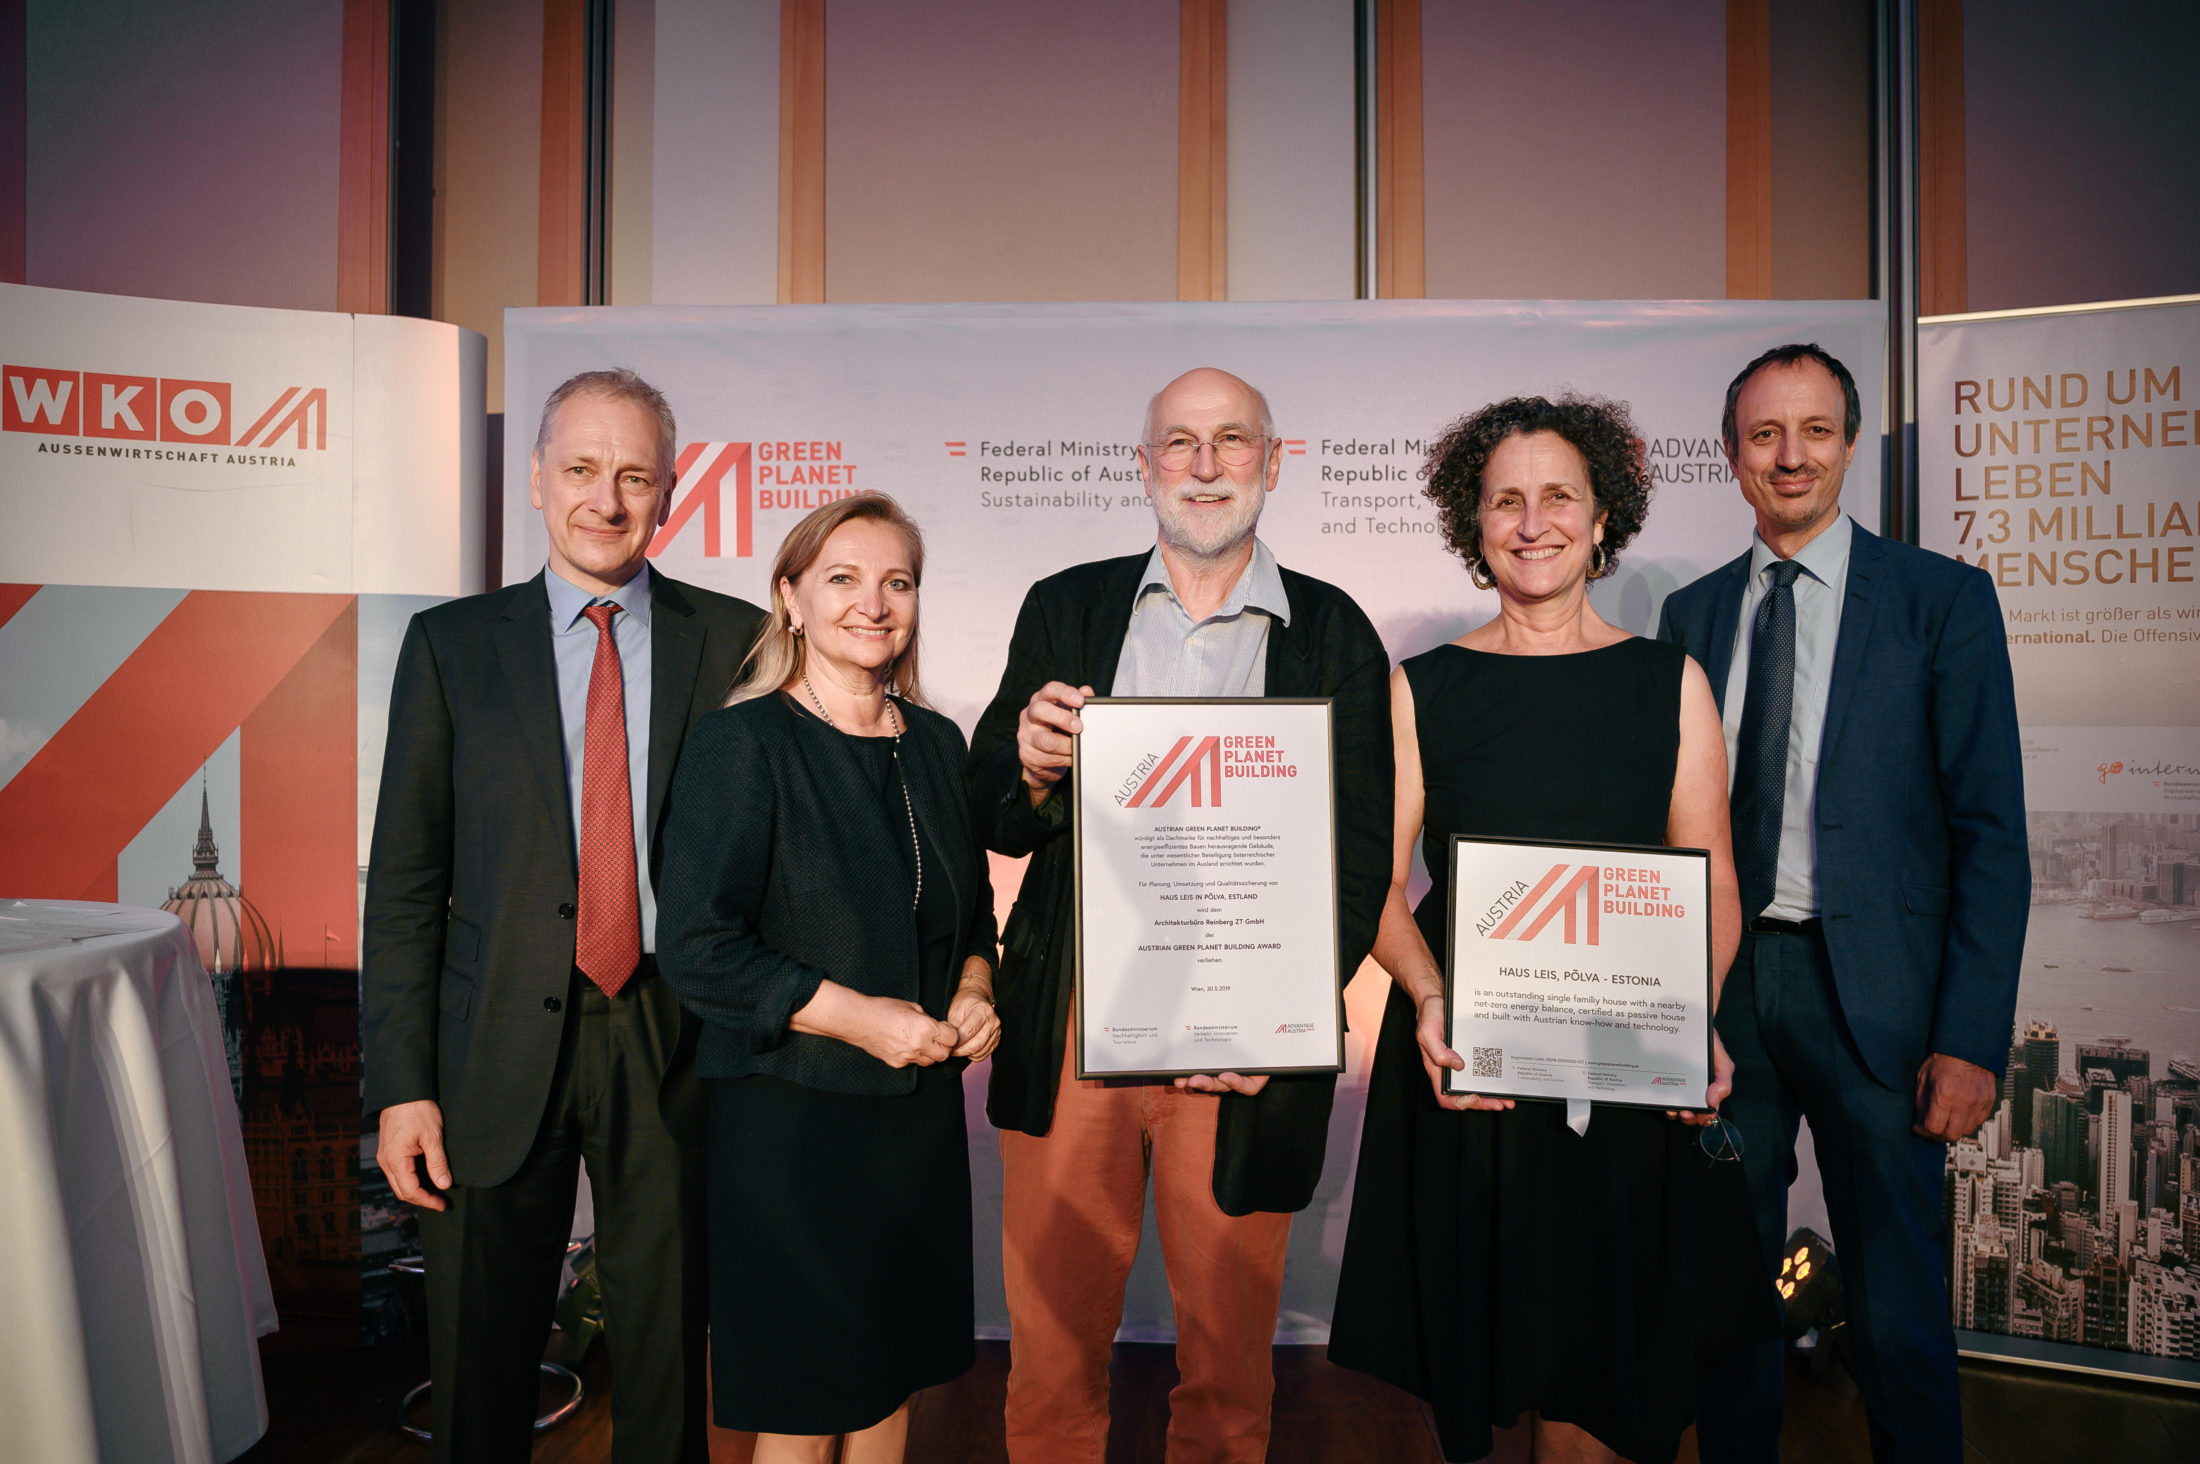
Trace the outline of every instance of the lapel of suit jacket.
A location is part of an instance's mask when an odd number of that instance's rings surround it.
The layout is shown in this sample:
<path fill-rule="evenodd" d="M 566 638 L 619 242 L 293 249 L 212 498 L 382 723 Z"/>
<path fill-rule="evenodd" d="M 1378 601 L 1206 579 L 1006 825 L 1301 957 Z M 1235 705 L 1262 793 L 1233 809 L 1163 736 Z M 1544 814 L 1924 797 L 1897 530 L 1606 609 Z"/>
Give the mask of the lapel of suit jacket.
<path fill-rule="evenodd" d="M 1083 606 L 1079 651 L 1086 681 L 1098 696 L 1112 696 L 1112 689 L 1147 556 L 1143 554 L 1115 561 L 1105 568 L 1096 598 Z"/>
<path fill-rule="evenodd" d="M 1852 694 L 1859 680 L 1877 604 L 1876 582 L 1884 549 L 1879 538 L 1854 523 L 1845 590 L 1818 761 L 1821 778 L 1841 732 Z"/>
<path fill-rule="evenodd" d="M 1715 702 L 1723 716 L 1741 605 L 1746 589 L 1751 552 L 1747 552 L 1719 571 L 1725 578 L 1714 600 L 1710 637 L 1706 647 L 1705 672 L 1715 696 Z"/>
<path fill-rule="evenodd" d="M 687 731 L 697 689 L 696 681 L 707 633 L 695 623 L 693 607 L 679 584 L 651 569 L 651 660 L 652 682 L 645 827 L 658 831 L 672 774 Z"/>
<path fill-rule="evenodd" d="M 562 717 L 554 656 L 551 645 L 550 608 L 544 580 L 546 569 L 515 589 L 493 631 L 500 665 L 522 742 L 542 788 L 556 827 L 566 829 L 569 870 L 578 878 L 569 786 L 565 768 Z"/>

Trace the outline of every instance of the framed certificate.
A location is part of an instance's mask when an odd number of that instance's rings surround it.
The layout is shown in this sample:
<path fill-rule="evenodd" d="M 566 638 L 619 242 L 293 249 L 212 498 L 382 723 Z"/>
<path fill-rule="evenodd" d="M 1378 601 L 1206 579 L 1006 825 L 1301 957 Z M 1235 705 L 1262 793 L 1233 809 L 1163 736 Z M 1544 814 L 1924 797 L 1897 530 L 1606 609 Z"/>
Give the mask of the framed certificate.
<path fill-rule="evenodd" d="M 1464 1071 L 1446 1070 L 1447 1092 L 1519 1098 L 1572 1099 L 1701 1112 L 1711 1076 L 1712 972 L 1707 851 L 1664 847 L 1495 840 L 1457 835 L 1452 838 L 1445 998 L 1449 1043 L 1468 1062 Z"/>
<path fill-rule="evenodd" d="M 1342 1071 L 1344 1022 L 1339 974 L 1331 714 L 1327 699 L 1198 699 L 1098 698 L 1086 701 L 1073 751 L 1076 912 L 1076 1077 L 1089 1078 Z"/>

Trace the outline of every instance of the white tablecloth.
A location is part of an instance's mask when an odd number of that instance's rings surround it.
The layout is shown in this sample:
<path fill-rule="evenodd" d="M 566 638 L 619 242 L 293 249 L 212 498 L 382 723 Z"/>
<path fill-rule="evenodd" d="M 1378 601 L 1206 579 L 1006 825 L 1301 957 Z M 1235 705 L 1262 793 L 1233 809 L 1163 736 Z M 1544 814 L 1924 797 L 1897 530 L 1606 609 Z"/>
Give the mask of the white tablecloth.
<path fill-rule="evenodd" d="M 0 1456 L 52 1464 L 231 1460 L 264 1434 L 268 1418 L 256 1340 L 277 1325 L 213 995 L 191 937 L 174 915 L 135 907 L 83 902 L 0 900 L 0 1232 L 8 1236 L 0 1318 Z"/>

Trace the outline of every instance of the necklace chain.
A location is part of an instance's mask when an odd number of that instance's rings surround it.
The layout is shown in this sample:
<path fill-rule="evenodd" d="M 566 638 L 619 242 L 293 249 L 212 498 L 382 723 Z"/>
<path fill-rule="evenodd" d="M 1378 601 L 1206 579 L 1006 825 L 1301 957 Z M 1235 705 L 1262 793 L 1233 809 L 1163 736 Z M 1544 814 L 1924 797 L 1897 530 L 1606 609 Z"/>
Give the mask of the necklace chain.
<path fill-rule="evenodd" d="M 923 875 L 921 849 L 906 777 L 900 779 L 911 839 L 915 873 L 915 887 L 912 902 L 913 909 L 921 900 Z M 884 702 L 894 724 L 892 755 L 898 766 L 899 744 L 905 726 L 898 708 L 889 695 Z M 819 715 L 829 727 L 837 731 L 837 726 L 810 682 L 805 670 L 799 677 Z"/>

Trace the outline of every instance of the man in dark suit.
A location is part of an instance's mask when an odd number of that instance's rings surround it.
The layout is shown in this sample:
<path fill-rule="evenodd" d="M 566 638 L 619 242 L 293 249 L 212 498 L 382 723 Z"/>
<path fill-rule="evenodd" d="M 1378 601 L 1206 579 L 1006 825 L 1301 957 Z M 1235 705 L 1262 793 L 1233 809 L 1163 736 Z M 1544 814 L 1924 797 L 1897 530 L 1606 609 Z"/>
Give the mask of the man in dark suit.
<path fill-rule="evenodd" d="M 1732 819 L 1746 930 L 1716 1021 L 1736 1070 L 1727 1114 L 1742 1132 L 1744 1164 L 1768 1257 L 1783 1247 L 1798 1120 L 1809 1119 L 1846 1296 L 1848 1355 L 1865 1400 L 1877 1460 L 1959 1460 L 1962 1454 L 1960 1402 L 1945 1280 L 1944 1145 L 1973 1132 L 1993 1107 L 2008 1049 L 2030 891 L 2019 744 L 2010 662 L 1992 582 L 1977 568 L 1868 533 L 1842 513 L 1838 499 L 1860 427 L 1859 397 L 1848 369 L 1816 345 L 1785 345 L 1752 361 L 1728 388 L 1723 427 L 1726 455 L 1758 522 L 1752 550 L 1668 598 L 1658 635 L 1683 646 L 1705 668 L 1722 709 L 1732 773 Z M 1776 1460 L 1784 1373 L 1778 1342 L 1726 1352 L 1707 1365 L 1697 1427 L 1705 1461 Z"/>
<path fill-rule="evenodd" d="M 379 1113 L 379 1164 L 399 1197 L 419 1207 L 428 1290 L 435 1459 L 526 1461 L 546 1342 L 583 1159 L 592 1181 L 607 1339 L 618 1381 L 612 1404 L 616 1459 L 701 1464 L 705 1457 L 702 1093 L 692 1070 L 696 1028 L 654 969 L 654 858 L 666 797 L 687 732 L 722 700 L 763 616 L 754 606 L 651 573 L 644 558 L 673 493 L 674 418 L 662 395 L 629 370 L 587 372 L 559 386 L 544 405 L 529 486 L 549 533 L 549 565 L 529 581 L 415 615 L 397 661 L 364 910 L 363 1031 L 366 1111 Z"/>
<path fill-rule="evenodd" d="M 1291 1213 L 1308 1205 L 1321 1171 L 1334 1077 L 1215 1075 L 1154 1084 L 1078 1081 L 1065 1058 L 1075 964 L 1068 766 L 1078 710 L 1098 686 L 1113 695 L 1333 697 L 1339 902 L 1339 982 L 1348 980 L 1371 948 L 1389 878 L 1393 773 L 1387 698 L 1388 655 L 1364 614 L 1340 589 L 1281 568 L 1254 533 L 1264 500 L 1277 483 L 1283 454 L 1261 393 L 1227 372 L 1187 372 L 1152 399 L 1137 459 L 1158 520 L 1157 546 L 1133 556 L 1077 566 L 1034 585 L 1019 615 L 1000 688 L 973 735 L 968 771 L 979 837 L 999 854 L 1031 857 L 1010 922 L 995 991 L 1003 1032 L 991 1074 L 987 1113 L 1003 1134 L 1003 1259 L 1012 1334 L 1006 1441 L 1015 1464 L 1101 1463 L 1107 1449 L 1109 1360 L 1150 1177 L 1177 1328 L 1181 1385 L 1173 1392 L 1168 1451 L 1172 1464 L 1265 1458 L 1273 1385 L 1271 1352 Z"/>

